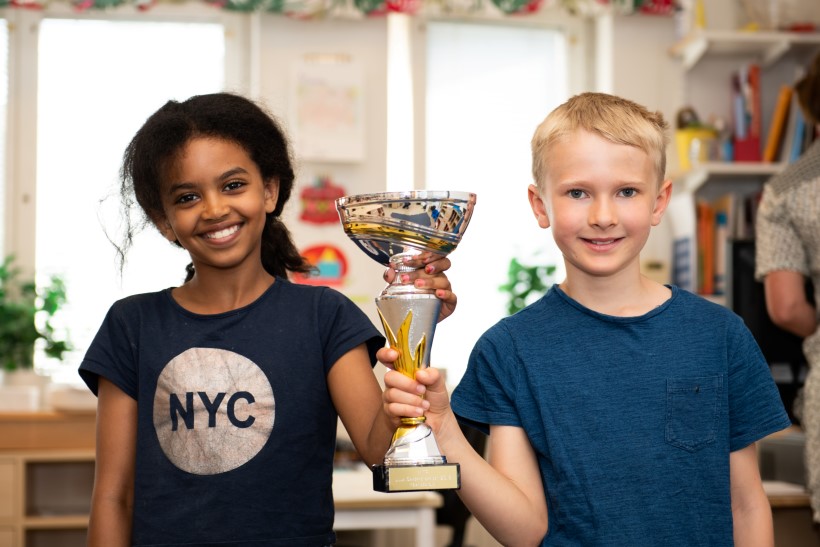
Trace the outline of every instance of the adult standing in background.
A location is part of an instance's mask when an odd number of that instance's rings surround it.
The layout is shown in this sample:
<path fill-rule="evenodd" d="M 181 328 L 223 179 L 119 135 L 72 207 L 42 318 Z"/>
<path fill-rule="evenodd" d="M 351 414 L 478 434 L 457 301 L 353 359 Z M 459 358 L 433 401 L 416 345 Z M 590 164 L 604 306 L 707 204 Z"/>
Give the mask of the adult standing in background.
<path fill-rule="evenodd" d="M 816 139 L 809 149 L 796 161 L 765 184 L 756 222 L 756 278 L 764 283 L 767 309 L 772 321 L 781 328 L 804 338 L 803 351 L 810 366 L 803 390 L 802 409 L 798 409 L 806 440 L 805 457 L 807 486 L 810 491 L 814 522 L 820 523 L 820 332 L 818 326 L 817 290 L 820 286 L 820 139 Z M 820 55 L 816 55 L 806 75 L 794 85 L 798 101 L 808 123 L 820 126 Z M 810 301 L 806 291 L 806 280 L 812 281 L 816 301 Z"/>

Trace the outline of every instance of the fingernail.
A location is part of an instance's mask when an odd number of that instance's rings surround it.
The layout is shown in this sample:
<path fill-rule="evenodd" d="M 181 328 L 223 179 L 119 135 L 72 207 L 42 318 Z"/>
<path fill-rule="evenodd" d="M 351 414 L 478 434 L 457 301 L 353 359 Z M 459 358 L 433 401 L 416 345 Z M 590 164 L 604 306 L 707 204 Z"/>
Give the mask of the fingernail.
<path fill-rule="evenodd" d="M 409 282 L 410 278 L 409 274 L 402 274 L 401 277 L 402 282 L 407 283 L 405 282 Z"/>
<path fill-rule="evenodd" d="M 435 273 L 434 272 L 435 269 L 433 265 L 429 264 L 425 266 L 425 272 L 429 274 Z"/>

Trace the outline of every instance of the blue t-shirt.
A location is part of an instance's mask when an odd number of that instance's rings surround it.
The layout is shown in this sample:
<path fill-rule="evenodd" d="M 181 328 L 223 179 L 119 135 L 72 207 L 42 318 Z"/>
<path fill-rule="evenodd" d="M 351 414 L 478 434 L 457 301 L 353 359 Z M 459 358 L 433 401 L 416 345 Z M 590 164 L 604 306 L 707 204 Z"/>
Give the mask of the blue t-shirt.
<path fill-rule="evenodd" d="M 452 407 L 460 418 L 486 429 L 489 424 L 523 427 L 536 453 L 548 503 L 549 531 L 541 544 L 545 546 L 721 546 L 733 544 L 729 464 L 729 454 L 790 425 L 766 361 L 742 320 L 730 310 L 672 286 L 672 298 L 642 317 L 612 317 L 587 309 L 554 286 L 541 300 L 490 328 L 476 343 L 465 375 L 452 396 Z"/>
<path fill-rule="evenodd" d="M 385 341 L 362 311 L 343 295 L 329 288 L 297 285 L 279 277 L 261 297 L 246 307 L 216 315 L 196 315 L 176 304 L 169 290 L 126 298 L 113 305 L 80 366 L 80 374 L 96 394 L 99 375 L 107 378 L 139 403 L 133 527 L 133 545 L 207 545 L 239 547 L 285 546 L 317 547 L 334 542 L 332 480 L 337 416 L 325 379 L 332 365 L 348 351 L 365 342 L 372 358 Z"/>

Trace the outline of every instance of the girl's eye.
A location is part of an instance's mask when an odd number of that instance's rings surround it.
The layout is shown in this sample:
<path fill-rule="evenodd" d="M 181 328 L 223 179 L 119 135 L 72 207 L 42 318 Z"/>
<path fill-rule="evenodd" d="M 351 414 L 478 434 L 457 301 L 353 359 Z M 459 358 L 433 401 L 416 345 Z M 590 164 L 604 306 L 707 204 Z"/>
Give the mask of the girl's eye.
<path fill-rule="evenodd" d="M 568 195 L 572 198 L 575 199 L 579 199 L 585 196 L 585 192 L 582 190 L 577 189 L 573 189 L 568 191 Z"/>
<path fill-rule="evenodd" d="M 230 191 L 239 189 L 245 185 L 244 181 L 234 180 L 235 181 L 230 181 L 226 184 L 224 188 L 226 191 Z"/>
<path fill-rule="evenodd" d="M 194 200 L 196 199 L 196 195 L 192 193 L 188 193 L 180 196 L 175 200 L 175 203 L 180 204 L 184 204 L 189 203 Z"/>
<path fill-rule="evenodd" d="M 633 197 L 637 195 L 637 190 L 633 188 L 626 188 L 620 191 L 623 196 L 628 198 Z"/>

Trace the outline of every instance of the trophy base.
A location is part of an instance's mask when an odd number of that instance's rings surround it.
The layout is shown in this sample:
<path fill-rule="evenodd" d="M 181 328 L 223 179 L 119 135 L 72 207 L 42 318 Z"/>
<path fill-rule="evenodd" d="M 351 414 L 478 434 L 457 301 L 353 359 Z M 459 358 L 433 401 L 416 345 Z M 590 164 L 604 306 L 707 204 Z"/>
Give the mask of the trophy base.
<path fill-rule="evenodd" d="M 400 492 L 442 490 L 460 490 L 460 467 L 458 463 L 423 465 L 404 465 L 398 466 L 372 465 L 373 479 L 373 490 L 387 493 Z"/>

